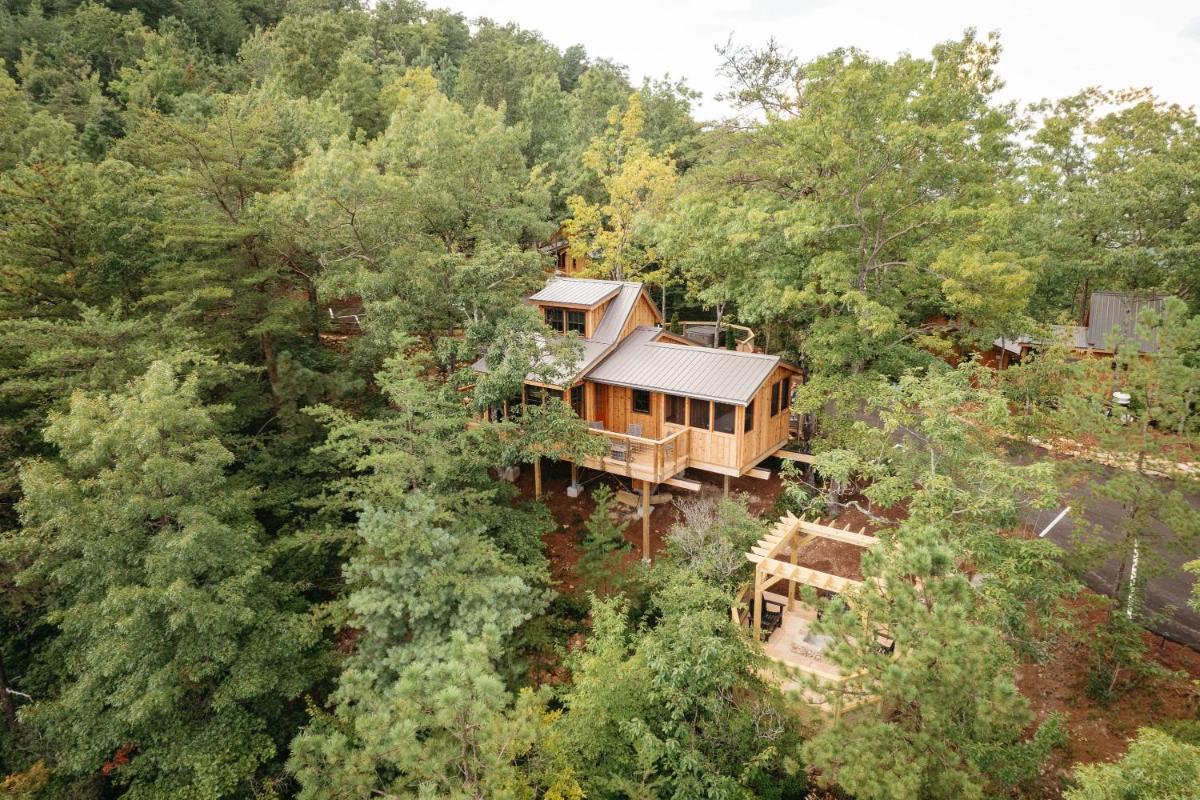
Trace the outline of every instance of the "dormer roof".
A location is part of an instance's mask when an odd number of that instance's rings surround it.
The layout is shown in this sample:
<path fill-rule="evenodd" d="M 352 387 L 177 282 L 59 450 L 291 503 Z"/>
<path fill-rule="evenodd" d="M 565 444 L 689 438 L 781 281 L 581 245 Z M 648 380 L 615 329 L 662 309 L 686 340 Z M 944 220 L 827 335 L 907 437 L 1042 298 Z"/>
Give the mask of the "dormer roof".
<path fill-rule="evenodd" d="M 551 280 L 543 289 L 528 298 L 531 302 L 544 305 L 557 305 L 588 309 L 596 307 L 617 295 L 626 284 L 617 281 L 565 278 L 557 278 Z"/>

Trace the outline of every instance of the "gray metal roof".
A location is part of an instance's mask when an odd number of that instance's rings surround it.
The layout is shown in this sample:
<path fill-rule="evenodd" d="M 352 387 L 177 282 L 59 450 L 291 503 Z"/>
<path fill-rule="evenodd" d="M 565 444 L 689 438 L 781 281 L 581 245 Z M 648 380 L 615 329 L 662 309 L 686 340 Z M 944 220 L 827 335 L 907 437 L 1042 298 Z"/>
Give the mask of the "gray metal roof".
<path fill-rule="evenodd" d="M 642 287 L 641 283 L 619 283 L 619 292 L 605 312 L 592 337 L 593 340 L 611 344 L 617 341 L 634 308 L 641 293 Z"/>
<path fill-rule="evenodd" d="M 1086 338 L 1089 347 L 1106 351 L 1110 349 L 1107 339 L 1116 327 L 1121 338 L 1130 338 L 1136 343 L 1140 351 L 1147 353 L 1157 351 L 1157 344 L 1152 341 L 1146 341 L 1135 335 L 1137 319 L 1143 308 L 1149 307 L 1160 313 L 1164 307 L 1164 298 L 1160 295 L 1141 297 L 1129 293 L 1098 291 L 1091 294 Z"/>
<path fill-rule="evenodd" d="M 587 375 L 588 380 L 614 385 L 743 405 L 747 404 L 779 363 L 779 357 L 656 341 L 662 330 L 640 326 Z"/>
<path fill-rule="evenodd" d="M 564 386 L 575 381 L 575 377 L 584 375 L 612 349 L 629 318 L 641 293 L 642 284 L 623 282 L 560 278 L 552 281 L 548 286 L 530 299 L 539 298 L 555 285 L 561 283 L 602 285 L 609 287 L 609 296 L 616 295 L 606 309 L 592 337 L 581 339 L 583 355 L 573 369 L 569 368 L 562 370 L 558 376 L 559 384 Z M 471 366 L 478 372 L 488 372 L 486 360 L 481 358 Z M 537 376 L 531 373 L 527 376 L 527 380 L 537 380 Z M 553 300 L 552 302 L 569 302 L 564 300 Z"/>
<path fill-rule="evenodd" d="M 552 280 L 541 290 L 528 299 L 539 303 L 562 304 L 593 307 L 616 295 L 625 284 L 620 282 L 588 279 L 558 278 Z"/>

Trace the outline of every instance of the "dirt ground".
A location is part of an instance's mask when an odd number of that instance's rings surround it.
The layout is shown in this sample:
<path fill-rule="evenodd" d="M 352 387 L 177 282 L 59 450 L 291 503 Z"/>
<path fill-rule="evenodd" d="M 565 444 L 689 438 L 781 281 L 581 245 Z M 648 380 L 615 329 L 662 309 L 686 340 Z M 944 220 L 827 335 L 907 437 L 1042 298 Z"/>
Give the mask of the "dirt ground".
<path fill-rule="evenodd" d="M 1102 703 L 1091 698 L 1087 692 L 1089 654 L 1085 646 L 1073 637 L 1060 639 L 1044 662 L 1021 664 L 1018 673 L 1018 686 L 1029 701 L 1038 723 L 1055 714 L 1061 714 L 1070 738 L 1067 748 L 1052 759 L 1042 778 L 1048 796 L 1054 797 L 1075 764 L 1113 761 L 1121 757 L 1140 727 L 1172 720 L 1195 719 L 1200 711 L 1200 653 L 1148 632 L 1143 634 L 1148 657 L 1177 674 L 1163 679 L 1134 683 L 1111 702 Z M 1105 612 L 1094 593 L 1086 589 L 1073 605 L 1082 625 L 1094 627 L 1102 621 Z"/>
<path fill-rule="evenodd" d="M 1029 700 L 1038 723 L 1056 712 L 1062 715 L 1071 740 L 1066 750 L 1056 755 L 1043 774 L 1042 787 L 1047 797 L 1057 797 L 1067 775 L 1075 764 L 1114 760 L 1122 755 L 1139 727 L 1175 719 L 1195 719 L 1200 712 L 1200 652 L 1146 633 L 1150 657 L 1180 675 L 1132 687 L 1107 705 L 1091 699 L 1086 692 L 1088 664 L 1085 647 L 1072 639 L 1059 642 L 1042 663 L 1026 663 L 1019 668 L 1018 685 Z M 568 464 L 543 464 L 543 499 L 560 527 L 543 537 L 554 577 L 561 592 L 570 592 L 578 586 L 577 568 L 583 523 L 595 508 L 590 492 L 602 481 L 615 490 L 632 488 L 628 480 L 588 470 L 580 471 L 585 491 L 574 500 L 565 494 L 571 472 Z M 815 540 L 800 553 L 799 563 L 824 572 L 861 580 L 859 547 L 828 540 Z M 767 481 L 748 477 L 732 481 L 732 491 L 749 495 L 751 512 L 770 522 L 782 487 L 776 472 Z M 671 527 L 679 520 L 680 512 L 673 502 L 654 505 L 651 516 L 651 553 L 661 552 Z M 642 557 L 642 526 L 635 509 L 618 503 L 614 507 L 627 526 L 625 535 L 631 546 L 629 560 Z M 878 527 L 860 512 L 850 508 L 837 519 L 836 526 L 871 532 Z M 1088 589 L 1078 602 L 1084 624 L 1097 624 L 1100 612 L 1089 599 L 1096 597 Z M 702 494 L 717 496 L 723 491 L 720 477 L 693 473 L 686 476 L 703 484 Z M 517 483 L 525 496 L 533 496 L 532 468 L 524 467 Z M 691 492 L 663 487 L 659 492 L 672 494 L 674 499 Z"/>

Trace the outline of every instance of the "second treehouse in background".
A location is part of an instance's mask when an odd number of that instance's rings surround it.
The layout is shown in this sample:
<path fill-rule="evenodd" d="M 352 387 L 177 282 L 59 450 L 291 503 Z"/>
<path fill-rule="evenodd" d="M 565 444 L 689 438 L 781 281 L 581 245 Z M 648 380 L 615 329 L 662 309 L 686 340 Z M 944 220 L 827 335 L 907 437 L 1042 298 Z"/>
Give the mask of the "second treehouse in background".
<path fill-rule="evenodd" d="M 557 277 L 527 300 L 539 309 L 547 326 L 563 335 L 576 332 L 583 346 L 582 358 L 555 385 L 530 378 L 524 384 L 521 397 L 487 410 L 491 420 L 509 413 L 515 405 L 543 403 L 548 398 L 563 399 L 588 426 L 591 434 L 607 440 L 607 453 L 572 466 L 572 484 L 577 486 L 579 466 L 628 477 L 641 490 L 644 555 L 648 555 L 650 499 L 657 484 L 698 491 L 700 485 L 683 477 L 687 468 L 723 475 L 727 491 L 730 477 L 769 475 L 758 465 L 789 442 L 789 400 L 792 383 L 800 371 L 776 356 L 704 347 L 663 330 L 663 316 L 641 283 Z M 482 358 L 473 368 L 486 373 L 488 366 Z"/>

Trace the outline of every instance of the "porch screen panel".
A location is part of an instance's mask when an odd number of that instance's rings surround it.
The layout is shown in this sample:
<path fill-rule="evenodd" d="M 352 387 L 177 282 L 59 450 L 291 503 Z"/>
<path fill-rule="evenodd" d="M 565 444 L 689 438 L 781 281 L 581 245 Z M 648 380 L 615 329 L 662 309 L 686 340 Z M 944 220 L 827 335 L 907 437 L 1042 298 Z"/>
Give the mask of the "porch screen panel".
<path fill-rule="evenodd" d="M 714 406 L 715 413 L 713 423 L 713 431 L 728 434 L 734 433 L 736 420 L 736 408 L 734 405 L 722 403 L 715 403 Z"/>

